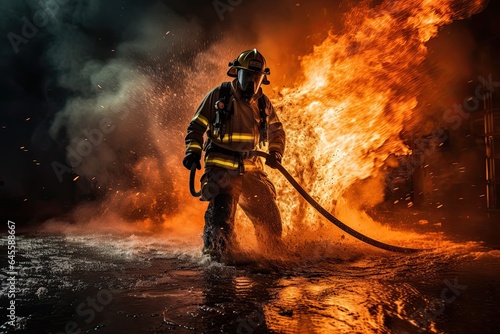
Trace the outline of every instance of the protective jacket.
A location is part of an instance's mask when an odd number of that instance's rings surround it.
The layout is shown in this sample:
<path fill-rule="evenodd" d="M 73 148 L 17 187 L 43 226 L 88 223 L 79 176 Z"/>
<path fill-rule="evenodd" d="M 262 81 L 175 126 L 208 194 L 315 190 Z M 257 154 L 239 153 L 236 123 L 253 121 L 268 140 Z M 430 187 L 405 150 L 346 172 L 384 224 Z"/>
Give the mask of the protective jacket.
<path fill-rule="evenodd" d="M 245 154 L 255 149 L 259 143 L 261 115 L 258 103 L 259 97 L 264 96 L 266 106 L 265 111 L 268 130 L 269 151 L 276 151 L 283 155 L 285 148 L 285 133 L 272 105 L 268 98 L 263 94 L 261 89 L 249 100 L 243 99 L 237 87 L 237 83 L 235 79 L 231 84 L 231 92 L 227 107 L 229 115 L 225 122 L 223 136 L 217 134 L 214 128 L 214 122 L 216 115 L 216 103 L 220 98 L 220 87 L 216 87 L 206 95 L 196 112 L 188 127 L 187 134 L 185 138 L 186 148 L 186 153 L 198 153 L 201 157 L 201 151 L 205 150 L 205 168 L 213 166 L 234 170 L 241 169 L 243 163 L 246 170 L 256 166 L 253 160 L 246 159 Z M 206 132 L 207 138 L 205 142 L 203 137 Z"/>

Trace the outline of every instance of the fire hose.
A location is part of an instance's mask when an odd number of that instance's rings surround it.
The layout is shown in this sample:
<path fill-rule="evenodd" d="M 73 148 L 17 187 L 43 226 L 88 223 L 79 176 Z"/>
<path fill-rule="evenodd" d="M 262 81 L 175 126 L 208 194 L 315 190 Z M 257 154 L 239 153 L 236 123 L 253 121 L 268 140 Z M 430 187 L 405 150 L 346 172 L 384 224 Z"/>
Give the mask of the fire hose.
<path fill-rule="evenodd" d="M 401 253 L 415 253 L 423 250 L 424 249 L 419 249 L 396 246 L 384 243 L 371 238 L 353 229 L 342 222 L 325 209 L 314 199 L 307 193 L 304 189 L 291 175 L 279 162 L 276 162 L 276 167 L 287 180 L 307 202 L 329 221 L 345 232 L 361 241 L 378 248 L 389 251 Z M 195 197 L 201 197 L 201 191 L 197 192 L 196 193 L 194 184 L 196 171 L 196 164 L 191 165 L 190 180 L 189 184 L 191 195 Z M 269 158 L 269 154 L 261 151 L 251 151 L 252 155 L 265 158 Z"/>

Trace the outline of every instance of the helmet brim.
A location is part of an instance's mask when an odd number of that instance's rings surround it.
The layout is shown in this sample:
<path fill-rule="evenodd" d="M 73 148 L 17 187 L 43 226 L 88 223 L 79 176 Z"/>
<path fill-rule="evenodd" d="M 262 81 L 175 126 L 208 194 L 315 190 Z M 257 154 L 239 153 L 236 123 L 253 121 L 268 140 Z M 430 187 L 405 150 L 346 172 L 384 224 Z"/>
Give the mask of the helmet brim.
<path fill-rule="evenodd" d="M 230 67 L 228 71 L 227 70 L 227 75 L 230 77 L 237 77 L 237 68 L 235 67 Z"/>

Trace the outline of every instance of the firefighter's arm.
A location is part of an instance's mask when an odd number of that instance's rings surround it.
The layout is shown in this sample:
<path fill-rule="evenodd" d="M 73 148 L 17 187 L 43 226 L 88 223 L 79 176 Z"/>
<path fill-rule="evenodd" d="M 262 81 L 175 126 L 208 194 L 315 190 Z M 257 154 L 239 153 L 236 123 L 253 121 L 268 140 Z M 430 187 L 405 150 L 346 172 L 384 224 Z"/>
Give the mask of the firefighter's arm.
<path fill-rule="evenodd" d="M 213 99 L 213 93 L 211 92 L 206 95 L 189 124 L 187 130 L 187 134 L 185 138 L 186 150 L 185 149 L 186 156 L 184 160 L 184 164 L 188 169 L 191 168 L 185 165 L 196 162 L 199 167 L 203 144 L 203 136 L 209 124 L 210 114 L 210 104 Z"/>
<path fill-rule="evenodd" d="M 267 111 L 268 109 L 268 132 L 269 148 L 269 152 L 278 152 L 281 156 L 284 154 L 285 148 L 286 138 L 282 123 L 280 121 L 270 101 L 266 97 L 268 106 Z"/>

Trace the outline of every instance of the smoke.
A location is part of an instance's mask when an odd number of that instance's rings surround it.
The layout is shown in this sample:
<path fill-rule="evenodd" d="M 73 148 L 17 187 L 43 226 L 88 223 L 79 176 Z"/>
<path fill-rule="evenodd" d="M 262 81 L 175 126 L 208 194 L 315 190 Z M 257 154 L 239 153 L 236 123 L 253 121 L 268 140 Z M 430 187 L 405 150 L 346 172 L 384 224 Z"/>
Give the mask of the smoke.
<path fill-rule="evenodd" d="M 152 222 L 169 224 L 177 217 L 186 215 L 185 201 L 192 200 L 187 193 L 187 173 L 181 168 L 184 129 L 202 97 L 214 86 L 225 80 L 226 62 L 243 50 L 256 46 L 264 48 L 272 40 L 294 43 L 291 38 L 283 39 L 289 21 L 278 15 L 278 6 L 272 6 L 260 16 L 243 15 L 253 7 L 246 1 L 234 13 L 226 12 L 224 24 L 214 23 L 216 13 L 211 5 L 191 2 L 191 6 L 165 1 L 128 2 L 124 4 L 120 1 L 48 1 L 41 4 L 18 2 L 19 12 L 50 12 L 50 18 L 38 32 L 39 36 L 47 41 L 42 57 L 56 80 L 55 86 L 63 91 L 66 98 L 63 105 L 50 122 L 49 135 L 66 150 L 66 161 L 56 160 L 50 164 L 59 182 L 76 182 L 78 198 L 97 200 L 81 205 L 75 216 L 78 221 L 90 221 L 89 214 L 113 215 L 149 226 Z M 311 36 L 308 41 L 297 48 L 291 57 L 279 62 L 278 58 L 289 53 L 285 47 L 280 53 L 269 52 L 269 61 L 284 67 L 297 61 L 297 57 L 311 47 Z M 306 30 L 314 25 L 311 17 L 303 18 L 298 7 L 285 2 L 289 11 Z M 264 22 L 273 21 L 281 26 L 280 31 L 274 33 L 269 25 Z M 291 65 L 282 75 L 297 72 Z M 202 205 L 195 205 L 193 212 L 203 211 Z M 320 34 L 324 27 L 310 34 Z M 270 36 L 262 44 L 262 36 Z"/>
<path fill-rule="evenodd" d="M 78 197 L 98 199 L 88 204 L 94 210 L 81 209 L 75 214 L 78 220 L 87 222 L 92 214 L 117 215 L 123 220 L 163 223 L 180 214 L 185 215 L 183 203 L 188 197 L 186 191 L 187 179 L 185 171 L 181 170 L 184 130 L 198 103 L 215 82 L 222 81 L 226 69 L 221 61 L 229 49 L 217 47 L 220 43 L 229 44 L 223 41 L 214 41 L 196 16 L 186 16 L 161 2 L 81 1 L 48 1 L 39 5 L 28 2 L 34 12 L 43 10 L 51 12 L 51 19 L 40 32 L 48 41 L 43 58 L 56 77 L 56 84 L 67 97 L 62 108 L 54 115 L 49 132 L 55 142 L 62 143 L 66 152 L 66 161 L 55 160 L 51 164 L 54 173 L 60 182 L 76 182 Z"/>

